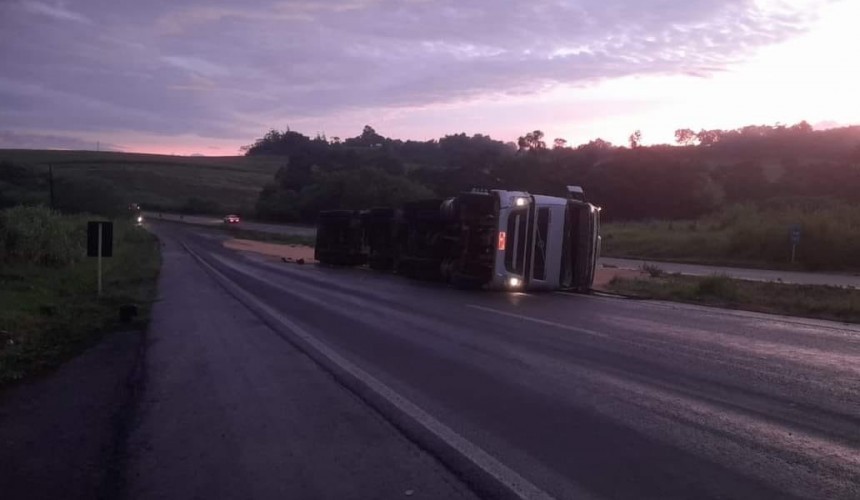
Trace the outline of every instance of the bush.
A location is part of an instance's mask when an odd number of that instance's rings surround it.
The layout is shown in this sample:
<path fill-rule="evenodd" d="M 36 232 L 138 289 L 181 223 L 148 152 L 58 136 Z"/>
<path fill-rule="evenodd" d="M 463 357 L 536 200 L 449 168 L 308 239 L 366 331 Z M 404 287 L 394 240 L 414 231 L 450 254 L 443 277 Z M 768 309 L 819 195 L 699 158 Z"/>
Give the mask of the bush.
<path fill-rule="evenodd" d="M 22 262 L 51 266 L 60 266 L 68 264 L 83 257 L 83 245 L 85 234 L 82 223 L 76 219 L 58 214 L 43 206 L 31 207 L 20 206 L 0 211 L 0 261 L 5 263 Z"/>
<path fill-rule="evenodd" d="M 696 294 L 699 296 L 707 296 L 732 301 L 737 301 L 739 293 L 737 282 L 725 275 L 713 275 L 701 279 L 696 286 Z"/>
<path fill-rule="evenodd" d="M 657 278 L 663 276 L 664 270 L 657 265 L 648 263 L 644 263 L 641 267 L 643 271 L 647 273 L 651 278 Z"/>

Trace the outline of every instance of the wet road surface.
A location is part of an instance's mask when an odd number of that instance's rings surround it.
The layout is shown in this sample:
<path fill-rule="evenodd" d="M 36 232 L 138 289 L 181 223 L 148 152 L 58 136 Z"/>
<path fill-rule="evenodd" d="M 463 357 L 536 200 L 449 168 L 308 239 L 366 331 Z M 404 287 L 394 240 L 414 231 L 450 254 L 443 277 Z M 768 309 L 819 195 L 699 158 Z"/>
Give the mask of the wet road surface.
<path fill-rule="evenodd" d="M 551 496 L 567 498 L 860 498 L 860 328 L 836 323 L 664 303 L 564 294 L 497 294 L 460 291 L 360 269 L 338 269 L 271 262 L 223 249 L 218 235 L 174 225 L 156 225 L 155 232 L 169 245 L 186 245 L 206 263 L 246 293 L 285 317 Z M 187 404 L 205 417 L 215 404 L 189 380 Z M 242 405 L 243 393 L 258 390 L 238 379 L 217 405 Z M 277 385 L 278 357 L 270 352 L 256 369 L 265 380 Z M 250 327 L 230 334 L 257 339 L 273 333 Z M 288 399 L 295 388 L 285 384 L 269 396 Z M 234 429 L 233 440 L 254 439 L 252 430 Z M 167 351 L 157 354 L 168 364 L 172 357 L 192 355 Z M 185 349 L 208 341 L 203 334 Z M 206 370 L 218 370 L 218 363 L 209 363 Z M 199 266 L 189 258 L 186 266 Z M 205 279 L 204 274 L 184 278 Z"/>

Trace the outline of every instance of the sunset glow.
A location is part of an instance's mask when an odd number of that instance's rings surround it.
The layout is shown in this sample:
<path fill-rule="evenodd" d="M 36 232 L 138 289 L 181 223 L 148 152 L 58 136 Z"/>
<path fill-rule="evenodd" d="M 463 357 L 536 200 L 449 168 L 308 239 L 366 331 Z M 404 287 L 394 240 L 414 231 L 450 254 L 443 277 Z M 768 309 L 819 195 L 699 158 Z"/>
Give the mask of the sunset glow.
<path fill-rule="evenodd" d="M 734 128 L 750 124 L 794 123 L 803 120 L 822 128 L 860 123 L 860 76 L 852 50 L 860 45 L 860 3 L 847 0 L 736 0 L 715 4 L 695 1 L 664 8 L 665 12 L 616 11 L 597 1 L 534 4 L 535 26 L 526 25 L 517 13 L 499 13 L 489 4 L 474 9 L 488 25 L 474 24 L 471 14 L 418 2 L 397 11 L 383 2 L 275 3 L 259 0 L 256 9 L 191 3 L 138 9 L 98 21 L 112 12 L 87 8 L 87 4 L 28 0 L 1 5 L 4 69 L 0 71 L 0 99 L 3 103 L 0 147 L 104 148 L 172 154 L 231 155 L 273 127 L 343 137 L 355 136 L 368 123 L 384 135 L 404 139 L 428 139 L 459 132 L 487 134 L 508 141 L 535 127 L 575 145 L 599 137 L 621 145 L 633 130 L 641 129 L 645 144 L 672 142 L 675 128 Z"/>

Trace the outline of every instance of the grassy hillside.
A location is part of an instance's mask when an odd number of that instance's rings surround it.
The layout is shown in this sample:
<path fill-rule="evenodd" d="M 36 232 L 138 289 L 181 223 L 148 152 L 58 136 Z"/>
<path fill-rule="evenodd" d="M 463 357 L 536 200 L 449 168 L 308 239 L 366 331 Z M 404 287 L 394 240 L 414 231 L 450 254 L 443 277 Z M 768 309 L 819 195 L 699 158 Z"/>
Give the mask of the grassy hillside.
<path fill-rule="evenodd" d="M 7 162 L 47 173 L 48 165 L 53 165 L 55 178 L 86 182 L 92 178 L 110 182 L 123 201 L 136 202 L 152 209 L 178 210 L 189 205 L 210 206 L 216 211 L 250 213 L 263 186 L 272 179 L 283 159 L 268 157 L 194 157 L 111 152 L 21 150 L 0 149 L 0 164 Z"/>

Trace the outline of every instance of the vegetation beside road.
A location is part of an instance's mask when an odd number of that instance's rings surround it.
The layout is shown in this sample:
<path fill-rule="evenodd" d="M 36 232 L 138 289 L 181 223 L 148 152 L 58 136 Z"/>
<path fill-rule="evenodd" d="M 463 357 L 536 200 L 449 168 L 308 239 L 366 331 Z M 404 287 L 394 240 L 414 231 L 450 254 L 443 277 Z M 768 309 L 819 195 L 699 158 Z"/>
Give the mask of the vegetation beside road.
<path fill-rule="evenodd" d="M 60 198 L 72 193 L 82 195 L 87 192 L 86 199 L 98 199 L 106 197 L 117 200 L 120 206 L 135 202 L 150 210 L 221 214 L 231 212 L 250 214 L 262 188 L 285 162 L 284 158 L 268 157 L 192 157 L 112 152 L 24 150 L 0 150 L 0 207 L 49 202 L 48 167 L 52 164 L 55 183 L 55 195 Z M 78 205 L 79 200 L 71 200 Z"/>
<path fill-rule="evenodd" d="M 81 215 L 62 215 L 43 207 L 15 207 L 0 211 L 0 342 L 0 386 L 53 367 L 90 346 L 105 334 L 118 328 L 140 328 L 145 325 L 156 291 L 156 281 L 160 266 L 159 244 L 153 235 L 127 220 L 115 220 L 113 257 L 103 259 L 103 275 L 104 291 L 102 297 L 97 296 L 96 259 L 85 258 L 86 222 L 89 217 Z M 131 325 L 120 325 L 119 307 L 125 304 L 138 305 L 138 315 Z"/>
<path fill-rule="evenodd" d="M 658 267 L 652 267 L 647 270 L 650 276 L 634 278 L 615 277 L 609 284 L 609 291 L 634 297 L 681 302 L 752 311 L 856 323 L 860 323 L 860 290 L 818 285 L 799 285 L 739 280 L 720 275 L 700 277 L 661 273 Z"/>
<path fill-rule="evenodd" d="M 860 270 L 860 210 L 856 206 L 824 200 L 805 200 L 736 205 L 696 220 L 638 222 L 605 224 L 603 228 L 603 254 L 607 256 L 746 267 L 815 270 Z M 791 264 L 790 227 L 798 225 L 802 234 L 796 250 L 796 264 Z"/>

